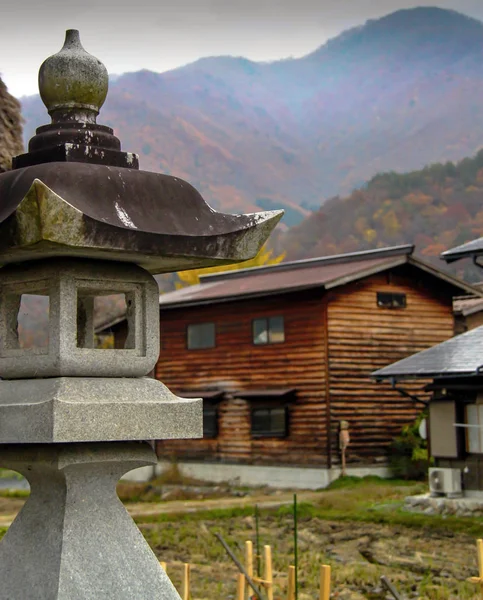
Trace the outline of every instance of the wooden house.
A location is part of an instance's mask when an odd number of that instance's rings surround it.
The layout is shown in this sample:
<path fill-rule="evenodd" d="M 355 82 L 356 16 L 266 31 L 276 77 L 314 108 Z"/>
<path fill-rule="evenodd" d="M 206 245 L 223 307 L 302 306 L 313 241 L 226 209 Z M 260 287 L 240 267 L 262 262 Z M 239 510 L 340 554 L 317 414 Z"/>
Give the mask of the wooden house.
<path fill-rule="evenodd" d="M 397 381 L 399 386 L 403 386 L 412 380 L 432 380 L 427 386 L 420 385 L 421 392 L 432 392 L 429 404 L 429 454 L 434 460 L 434 465 L 430 469 L 429 478 L 430 488 L 433 495 L 443 495 L 456 496 L 462 494 L 483 496 L 483 326 L 479 326 L 452 338 L 427 350 L 416 354 L 379 370 L 373 374 L 376 379 Z"/>
<path fill-rule="evenodd" d="M 257 465 L 260 479 L 273 476 L 272 466 L 298 469 L 295 478 L 300 478 L 300 466 L 329 471 L 340 464 L 339 434 L 341 422 L 348 421 L 350 441 L 346 454 L 349 467 L 372 467 L 385 463 L 387 445 L 405 424 L 413 420 L 419 408 L 399 393 L 370 379 L 370 374 L 376 369 L 448 339 L 454 334 L 452 297 L 479 291 L 413 256 L 412 245 L 293 262 L 202 277 L 201 284 L 160 295 L 161 347 L 155 375 L 180 396 L 204 398 L 204 439 L 157 442 L 160 458 L 175 456 L 179 462 L 198 465 L 198 476 L 202 465 L 212 475 L 224 465 L 223 475 L 241 473 L 241 466 Z M 126 321 L 111 323 L 118 348 L 124 344 Z"/>

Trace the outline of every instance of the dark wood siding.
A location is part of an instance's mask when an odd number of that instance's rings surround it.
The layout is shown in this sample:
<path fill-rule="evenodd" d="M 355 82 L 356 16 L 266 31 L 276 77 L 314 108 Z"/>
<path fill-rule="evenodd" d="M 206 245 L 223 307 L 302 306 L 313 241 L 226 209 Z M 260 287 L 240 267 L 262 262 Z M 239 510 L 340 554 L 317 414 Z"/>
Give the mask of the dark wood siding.
<path fill-rule="evenodd" d="M 281 295 L 274 297 L 161 310 L 161 348 L 155 376 L 176 392 L 217 388 L 225 390 L 225 397 L 218 405 L 218 435 L 216 439 L 165 441 L 157 442 L 160 456 L 257 464 L 307 464 L 324 466 L 341 462 L 338 442 L 340 420 L 349 421 L 351 442 L 347 454 L 349 464 L 379 462 L 385 459 L 388 444 L 404 425 L 412 421 L 421 408 L 385 384 L 378 384 L 369 378 L 374 370 L 443 341 L 453 335 L 452 296 L 462 292 L 414 267 L 407 264 L 327 291 L 315 290 Z M 292 388 L 296 390 L 296 399 L 289 407 L 289 429 L 287 439 L 253 439 L 251 435 L 250 411 L 253 400 L 243 400 L 236 392 L 271 388 Z M 257 346 L 252 343 L 252 319 L 283 314 L 285 322 L 285 343 Z M 186 350 L 186 329 L 190 323 L 216 323 L 216 347 L 207 349 Z M 404 293 L 407 297 L 407 307 L 399 309 L 382 308 L 377 305 L 377 292 Z M 404 383 L 406 389 L 422 397 L 422 383 Z"/>
<path fill-rule="evenodd" d="M 441 284 L 410 267 L 404 267 L 338 288 L 332 292 L 328 308 L 329 336 L 329 356 L 331 411 L 335 460 L 339 459 L 336 447 L 340 420 L 349 421 L 351 442 L 347 454 L 348 462 L 366 462 L 370 459 L 384 458 L 389 441 L 401 431 L 402 427 L 414 419 L 421 406 L 402 396 L 385 383 L 377 383 L 370 379 L 371 372 L 448 339 L 453 335 L 452 290 L 445 284 Z M 376 301 L 377 292 L 394 292 L 407 294 L 407 307 L 400 309 L 379 308 Z M 400 385 L 422 397 L 423 384 L 419 381 L 415 384 L 406 383 Z"/>
<path fill-rule="evenodd" d="M 325 374 L 324 351 L 325 345 L 320 292 L 290 294 L 277 297 L 172 310 L 161 311 L 161 352 L 155 375 L 175 391 L 205 389 L 215 386 L 233 393 L 219 404 L 219 434 L 217 440 L 197 440 L 160 442 L 157 447 L 161 454 L 176 452 L 179 457 L 204 458 L 226 461 L 241 461 L 249 463 L 326 464 Z M 289 406 L 289 437 L 282 439 L 252 439 L 250 431 L 250 407 L 253 400 L 244 400 L 236 397 L 235 390 L 261 390 L 269 388 L 296 388 L 296 401 Z M 285 324 L 285 343 L 256 346 L 252 341 L 252 320 L 256 318 L 283 315 Z M 189 323 L 216 322 L 216 348 L 187 351 L 186 346 L 186 328 Z"/>

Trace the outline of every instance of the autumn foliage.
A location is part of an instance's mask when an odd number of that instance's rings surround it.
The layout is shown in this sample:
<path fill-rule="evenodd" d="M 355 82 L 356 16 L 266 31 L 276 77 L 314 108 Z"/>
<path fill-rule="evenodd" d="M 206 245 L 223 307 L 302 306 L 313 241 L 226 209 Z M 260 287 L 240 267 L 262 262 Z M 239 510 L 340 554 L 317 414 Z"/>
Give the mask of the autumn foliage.
<path fill-rule="evenodd" d="M 273 257 L 274 251 L 267 249 L 266 244 L 254 258 L 244 262 L 227 265 L 218 266 L 201 269 L 177 272 L 178 281 L 175 282 L 176 290 L 190 285 L 194 285 L 200 282 L 200 276 L 227 271 L 241 269 L 277 264 L 283 261 L 285 257 L 285 252 Z"/>
<path fill-rule="evenodd" d="M 443 251 L 473 239 L 483 236 L 483 149 L 472 158 L 467 158 L 457 163 L 433 164 L 421 170 L 405 174 L 387 173 L 375 176 L 367 185 L 344 198 L 337 197 L 328 201 L 316 212 L 303 222 L 278 238 L 276 248 L 284 247 L 288 259 L 295 259 L 376 248 L 414 242 L 418 253 L 442 267 L 439 255 Z M 472 279 L 481 278 L 480 274 L 463 264 L 458 266 L 458 274 Z"/>

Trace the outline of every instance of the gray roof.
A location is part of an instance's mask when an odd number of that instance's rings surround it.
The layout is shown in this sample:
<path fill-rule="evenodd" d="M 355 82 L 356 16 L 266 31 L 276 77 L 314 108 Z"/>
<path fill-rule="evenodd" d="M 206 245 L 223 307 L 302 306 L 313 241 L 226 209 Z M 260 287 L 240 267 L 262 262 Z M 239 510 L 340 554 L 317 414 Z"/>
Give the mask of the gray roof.
<path fill-rule="evenodd" d="M 483 325 L 465 333 L 454 337 L 446 341 L 372 373 L 372 377 L 379 379 L 392 378 L 396 379 L 474 376 L 481 375 L 483 371 Z"/>
<path fill-rule="evenodd" d="M 483 237 L 482 237 L 451 249 L 446 251 L 441 254 L 441 256 L 445 261 L 449 263 L 464 258 L 471 258 L 479 256 L 483 254 Z"/>

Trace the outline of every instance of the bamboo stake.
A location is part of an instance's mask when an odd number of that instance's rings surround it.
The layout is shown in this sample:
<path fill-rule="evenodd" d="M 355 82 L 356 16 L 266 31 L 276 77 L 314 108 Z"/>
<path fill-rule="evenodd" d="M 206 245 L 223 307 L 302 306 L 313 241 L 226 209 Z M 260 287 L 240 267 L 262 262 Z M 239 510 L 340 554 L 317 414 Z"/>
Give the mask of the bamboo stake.
<path fill-rule="evenodd" d="M 295 567 L 293 566 L 289 566 L 288 579 L 288 583 L 287 600 L 295 600 Z"/>
<path fill-rule="evenodd" d="M 261 555 L 260 551 L 260 547 L 259 524 L 259 516 L 258 505 L 255 505 L 255 514 L 256 536 L 256 555 L 257 573 L 257 577 L 261 577 L 260 562 Z"/>
<path fill-rule="evenodd" d="M 477 553 L 478 569 L 479 573 L 478 577 L 473 577 L 469 578 L 469 581 L 480 584 L 480 594 L 483 599 L 483 540 L 478 538 L 477 543 Z"/>
<path fill-rule="evenodd" d="M 273 579 L 272 560 L 271 547 L 268 545 L 264 545 L 264 575 L 265 585 L 267 592 L 267 600 L 273 600 Z"/>
<path fill-rule="evenodd" d="M 189 600 L 190 598 L 190 564 L 186 563 L 185 562 L 184 567 L 182 587 L 182 600 Z"/>
<path fill-rule="evenodd" d="M 250 541 L 245 541 L 245 570 L 249 577 L 253 579 L 253 543 Z M 247 586 L 248 597 L 250 597 L 250 588 L 251 587 Z M 245 582 L 245 576 L 244 579 Z"/>
<path fill-rule="evenodd" d="M 331 567 L 327 565 L 321 565 L 320 572 L 320 591 L 319 600 L 330 600 L 330 589 L 331 571 Z"/>
<path fill-rule="evenodd" d="M 245 577 L 242 573 L 238 573 L 237 586 L 237 594 L 236 599 L 239 600 L 245 600 Z"/>
<path fill-rule="evenodd" d="M 471 577 L 466 580 L 480 585 L 480 592 L 482 600 L 483 598 L 483 540 L 478 538 L 477 543 L 477 551 L 478 569 L 479 573 L 478 577 Z"/>
<path fill-rule="evenodd" d="M 294 494 L 293 499 L 293 509 L 294 531 L 294 556 L 295 578 L 295 600 L 298 600 L 298 525 L 297 502 L 297 494 Z"/>
<path fill-rule="evenodd" d="M 480 583 L 480 592 L 482 599 L 483 597 L 483 540 L 478 538 L 477 543 L 477 548 L 478 564 Z"/>

